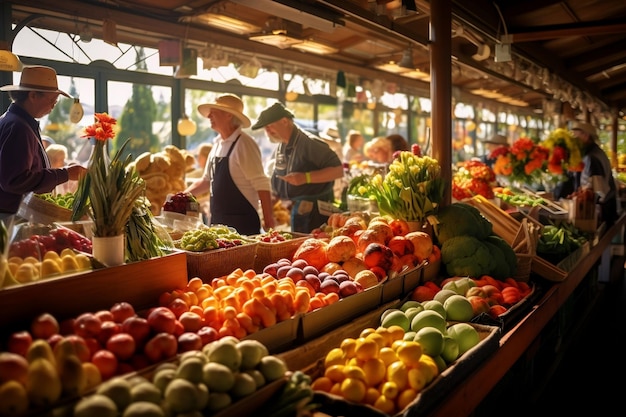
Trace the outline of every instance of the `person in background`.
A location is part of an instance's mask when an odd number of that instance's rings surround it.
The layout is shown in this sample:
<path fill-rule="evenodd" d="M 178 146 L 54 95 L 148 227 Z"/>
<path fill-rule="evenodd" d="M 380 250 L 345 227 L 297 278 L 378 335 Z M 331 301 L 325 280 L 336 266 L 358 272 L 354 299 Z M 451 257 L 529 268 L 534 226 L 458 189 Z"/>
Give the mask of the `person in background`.
<path fill-rule="evenodd" d="M 387 136 L 387 139 L 391 142 L 392 155 L 399 151 L 410 151 L 410 146 L 406 139 L 402 135 L 398 134 L 392 134 Z"/>
<path fill-rule="evenodd" d="M 41 135 L 42 143 L 44 147 L 44 149 L 46 149 L 51 145 L 56 144 L 56 142 L 54 140 L 54 139 L 47 135 Z"/>
<path fill-rule="evenodd" d="M 196 159 L 196 168 L 190 172 L 186 174 L 186 177 L 193 178 L 201 178 L 205 170 L 209 155 L 213 147 L 213 145 L 209 143 L 203 143 L 198 146 L 197 150 Z"/>
<path fill-rule="evenodd" d="M 8 85 L 0 87 L 0 91 L 8 91 L 12 102 L 5 114 L 0 117 L 0 220 L 7 219 L 16 214 L 23 197 L 29 192 L 40 193 L 49 193 L 58 185 L 71 180 L 77 180 L 86 172 L 86 168 L 79 165 L 73 165 L 57 168 L 52 168 L 45 151 L 37 119 L 48 115 L 56 105 L 59 94 L 69 98 L 68 94 L 58 89 L 57 75 L 55 69 L 45 66 L 25 66 L 22 71 L 19 85 Z"/>
<path fill-rule="evenodd" d="M 49 145 L 46 150 L 50 163 L 51 168 L 62 168 L 68 165 L 67 160 L 68 155 L 67 146 L 55 143 Z M 78 186 L 78 182 L 73 180 L 68 180 L 67 182 L 57 185 L 54 191 L 58 194 L 74 193 Z"/>
<path fill-rule="evenodd" d="M 341 178 L 344 173 L 341 161 L 335 152 L 324 142 L 319 138 L 297 126 L 294 121 L 294 115 L 280 103 L 278 102 L 262 111 L 252 129 L 264 129 L 271 142 L 278 143 L 273 155 L 273 172 L 271 178 L 273 192 L 281 199 L 292 201 L 291 218 L 291 228 L 293 232 L 309 233 L 315 228 L 320 226 L 328 220 L 328 216 L 320 213 L 317 201 L 333 202 L 334 198 L 333 186 L 336 179 Z"/>
<path fill-rule="evenodd" d="M 264 173 L 260 150 L 253 138 L 241 129 L 250 127 L 250 120 L 243 112 L 243 103 L 239 97 L 231 94 L 220 95 L 213 103 L 198 105 L 199 113 L 210 120 L 212 129 L 219 133 L 210 152 L 202 177 L 187 187 L 185 191 L 195 196 L 210 192 L 210 223 L 227 225 L 235 228 L 239 234 L 251 235 L 261 233 L 261 221 L 259 217 L 259 200 L 261 204 L 263 219 L 263 229 L 268 230 L 274 227 L 274 220 L 271 199 L 271 188 L 269 179 Z"/>
<path fill-rule="evenodd" d="M 584 167 L 580 177 L 580 189 L 590 189 L 594 191 L 599 209 L 599 221 L 606 223 L 607 227 L 612 226 L 618 217 L 618 207 L 616 183 L 613 177 L 611 165 L 609 158 L 598 144 L 599 138 L 595 127 L 588 123 L 579 122 L 572 125 L 572 133 L 581 141 L 583 153 L 583 163 Z"/>
<path fill-rule="evenodd" d="M 506 136 L 497 134 L 489 139 L 481 141 L 483 145 L 483 154 L 480 158 L 480 161 L 492 168 L 495 160 L 490 157 L 492 152 L 499 147 L 508 145 L 508 140 Z"/>
<path fill-rule="evenodd" d="M 365 158 L 363 153 L 363 149 L 365 141 L 364 138 L 360 132 L 356 130 L 350 130 L 346 137 L 346 142 L 343 148 L 343 162 L 348 164 L 353 163 L 358 163 L 362 162 Z"/>
<path fill-rule="evenodd" d="M 380 136 L 372 139 L 367 146 L 367 150 L 366 157 L 371 161 L 378 164 L 388 164 L 392 161 L 393 155 L 392 147 L 390 141 L 385 137 Z"/>

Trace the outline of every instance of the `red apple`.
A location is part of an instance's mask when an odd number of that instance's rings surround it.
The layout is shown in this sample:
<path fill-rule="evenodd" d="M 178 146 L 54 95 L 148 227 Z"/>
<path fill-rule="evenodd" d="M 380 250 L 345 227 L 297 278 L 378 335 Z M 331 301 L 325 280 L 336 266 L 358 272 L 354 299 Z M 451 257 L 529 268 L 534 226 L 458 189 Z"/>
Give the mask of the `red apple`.
<path fill-rule="evenodd" d="M 93 314 L 103 322 L 110 321 L 115 321 L 113 315 L 110 310 L 100 310 L 96 312 Z"/>
<path fill-rule="evenodd" d="M 49 339 L 53 334 L 58 334 L 60 330 L 60 326 L 58 321 L 52 314 L 48 313 L 43 313 L 34 318 L 31 324 L 31 335 L 36 339 Z"/>
<path fill-rule="evenodd" d="M 147 320 L 147 319 L 137 316 L 131 316 L 123 321 L 121 331 L 130 334 L 134 339 L 137 346 L 142 346 L 147 340 L 151 333 L 151 328 Z"/>
<path fill-rule="evenodd" d="M 105 349 L 102 349 L 95 353 L 92 358 L 91 361 L 100 371 L 101 376 L 103 381 L 105 381 L 116 375 L 117 371 L 118 364 L 118 360 L 116 356 L 111 352 Z"/>
<path fill-rule="evenodd" d="M 89 337 L 97 337 L 101 330 L 102 323 L 100 319 L 92 313 L 83 313 L 76 318 L 74 322 L 74 333 L 84 338 Z"/>
<path fill-rule="evenodd" d="M 363 260 L 366 266 L 370 269 L 375 266 L 381 267 L 383 270 L 388 271 L 392 265 L 393 261 L 393 253 L 390 248 L 383 244 L 377 243 L 370 243 L 366 248 L 363 254 Z"/>
<path fill-rule="evenodd" d="M 75 318 L 69 318 L 64 320 L 63 320 L 59 323 L 60 329 L 60 334 L 65 336 L 74 333 L 74 324 Z"/>
<path fill-rule="evenodd" d="M 181 334 L 185 332 L 185 329 L 183 324 L 177 319 L 175 323 L 175 326 L 174 331 L 172 334 L 176 337 L 180 336 Z"/>
<path fill-rule="evenodd" d="M 144 348 L 144 353 L 149 360 L 153 363 L 159 362 L 171 358 L 177 354 L 178 346 L 176 337 L 172 334 L 164 332 L 161 332 L 152 337 L 146 344 Z"/>
<path fill-rule="evenodd" d="M 165 307 L 156 307 L 148 314 L 147 320 L 150 326 L 154 333 L 158 333 L 163 332 L 173 334 L 176 328 L 176 323 L 177 317 L 169 308 Z"/>
<path fill-rule="evenodd" d="M 48 344 L 53 348 L 58 342 L 64 338 L 64 336 L 58 333 L 51 336 L 51 337 L 47 339 Z"/>
<path fill-rule="evenodd" d="M 188 311 L 183 313 L 178 319 L 180 323 L 181 323 L 183 327 L 185 332 L 195 332 L 199 330 L 204 324 L 204 318 L 193 312 Z"/>
<path fill-rule="evenodd" d="M 377 276 L 379 283 L 383 281 L 387 278 L 387 271 L 381 267 L 379 266 L 373 266 L 368 269 L 371 271 Z"/>
<path fill-rule="evenodd" d="M 412 292 L 411 296 L 411 300 L 422 302 L 433 300 L 437 292 L 431 288 L 427 286 L 423 285 L 418 285 Z"/>
<path fill-rule="evenodd" d="M 204 326 L 198 330 L 197 333 L 201 338 L 203 346 L 208 344 L 209 343 L 218 339 L 219 338 L 217 330 L 212 327 L 208 326 Z"/>
<path fill-rule="evenodd" d="M 85 343 L 89 350 L 90 356 L 92 358 L 93 354 L 104 347 L 97 339 L 93 338 L 84 338 Z"/>
<path fill-rule="evenodd" d="M 113 305 L 110 310 L 113 316 L 114 320 L 118 323 L 123 323 L 127 318 L 135 316 L 136 314 L 134 307 L 130 303 L 126 302 L 120 302 Z"/>
<path fill-rule="evenodd" d="M 26 356 L 28 350 L 33 341 L 32 335 L 27 331 L 19 331 L 11 334 L 8 339 L 7 344 L 7 351 L 24 356 Z"/>
<path fill-rule="evenodd" d="M 0 386 L 5 382 L 12 380 L 17 381 L 23 385 L 26 384 L 29 364 L 25 357 L 21 354 L 10 352 L 0 352 Z"/>
<path fill-rule="evenodd" d="M 185 332 L 179 336 L 177 340 L 178 346 L 178 353 L 181 353 L 194 350 L 201 350 L 203 345 L 202 339 L 197 333 L 191 332 Z"/>
<path fill-rule="evenodd" d="M 106 349 L 112 352 L 116 356 L 118 360 L 123 361 L 130 359 L 135 352 L 136 346 L 135 340 L 130 334 L 126 333 L 118 333 L 113 335 L 107 340 L 106 345 Z"/>

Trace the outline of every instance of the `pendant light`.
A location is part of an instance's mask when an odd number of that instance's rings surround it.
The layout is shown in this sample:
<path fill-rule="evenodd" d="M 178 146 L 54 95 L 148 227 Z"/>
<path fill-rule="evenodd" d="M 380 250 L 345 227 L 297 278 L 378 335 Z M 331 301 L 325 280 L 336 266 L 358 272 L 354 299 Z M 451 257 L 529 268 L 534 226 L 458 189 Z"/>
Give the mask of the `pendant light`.
<path fill-rule="evenodd" d="M 185 114 L 182 115 L 184 116 L 180 118 L 177 125 L 177 130 L 180 136 L 191 136 L 195 134 L 197 130 L 197 124 Z"/>
<path fill-rule="evenodd" d="M 73 123 L 78 123 L 83 118 L 84 112 L 83 108 L 80 102 L 79 98 L 74 98 L 74 102 L 71 107 L 70 109 L 69 116 L 69 120 Z"/>

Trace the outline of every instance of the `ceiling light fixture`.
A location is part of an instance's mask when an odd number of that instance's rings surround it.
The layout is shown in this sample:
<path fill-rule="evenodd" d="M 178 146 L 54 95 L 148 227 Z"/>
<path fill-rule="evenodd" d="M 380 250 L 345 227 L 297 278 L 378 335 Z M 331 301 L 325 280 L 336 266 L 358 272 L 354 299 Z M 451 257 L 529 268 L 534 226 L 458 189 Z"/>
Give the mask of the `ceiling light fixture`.
<path fill-rule="evenodd" d="M 81 42 L 87 43 L 91 42 L 93 38 L 93 34 L 88 25 L 89 24 L 84 24 L 86 25 L 83 25 L 79 32 L 79 37 Z"/>
<path fill-rule="evenodd" d="M 118 39 L 117 40 L 116 22 L 110 19 L 105 19 L 103 22 L 102 32 L 103 34 L 103 41 L 113 46 L 117 47 Z"/>
<path fill-rule="evenodd" d="M 5 42 L 0 41 L 0 71 L 21 72 L 23 65 L 18 56 L 14 54 L 7 48 Z"/>
<path fill-rule="evenodd" d="M 236 18 L 221 14 L 213 13 L 205 13 L 198 16 L 203 22 L 210 26 L 237 34 L 244 35 L 261 31 L 261 27 L 241 20 Z"/>
<path fill-rule="evenodd" d="M 485 44 L 481 44 L 477 46 L 477 52 L 471 57 L 476 61 L 483 61 L 489 58 L 491 51 L 489 45 Z"/>
<path fill-rule="evenodd" d="M 291 47 L 300 50 L 304 52 L 308 52 L 320 55 L 336 54 L 339 50 L 338 49 L 315 41 L 309 40 L 305 40 L 300 43 L 293 44 Z"/>
<path fill-rule="evenodd" d="M 277 47 L 281 49 L 285 49 L 290 47 L 296 44 L 302 43 L 302 40 L 297 38 L 291 37 L 286 34 L 263 34 L 259 35 L 250 36 L 249 39 L 250 40 L 258 42 Z"/>

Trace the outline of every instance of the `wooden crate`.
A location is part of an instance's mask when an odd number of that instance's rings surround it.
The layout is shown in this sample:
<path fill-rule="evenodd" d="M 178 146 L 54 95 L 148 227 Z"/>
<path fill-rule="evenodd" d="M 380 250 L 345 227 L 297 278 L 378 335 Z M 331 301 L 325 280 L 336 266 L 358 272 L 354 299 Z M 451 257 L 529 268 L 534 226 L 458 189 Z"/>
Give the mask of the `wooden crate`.
<path fill-rule="evenodd" d="M 43 312 L 51 313 L 59 319 L 74 317 L 84 312 L 94 312 L 101 309 L 107 309 L 117 302 L 125 301 L 130 303 L 138 310 L 152 307 L 158 304 L 159 296 L 164 292 L 184 288 L 188 283 L 185 254 L 176 252 L 162 257 L 108 268 L 98 269 L 65 277 L 54 278 L 7 288 L 0 290 L 0 330 L 5 331 L 29 328 L 32 319 Z"/>
<path fill-rule="evenodd" d="M 270 243 L 266 242 L 257 242 L 254 263 L 254 270 L 259 273 L 262 272 L 264 267 L 282 258 L 292 259 L 294 254 L 300 246 L 306 239 L 312 237 L 309 234 L 293 233 L 293 238 L 283 242 Z"/>
<path fill-rule="evenodd" d="M 227 275 L 239 267 L 243 270 L 253 269 L 254 266 L 257 243 L 254 242 L 228 248 L 218 249 L 201 252 L 182 251 L 185 253 L 187 262 L 187 273 L 189 278 L 197 277 L 201 278 L 204 282 L 210 283 L 213 279 Z"/>

